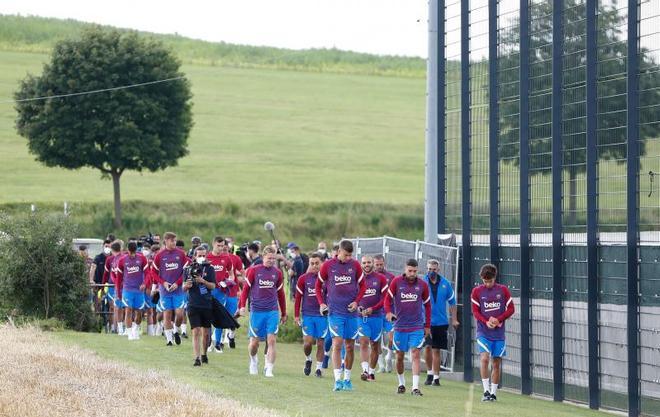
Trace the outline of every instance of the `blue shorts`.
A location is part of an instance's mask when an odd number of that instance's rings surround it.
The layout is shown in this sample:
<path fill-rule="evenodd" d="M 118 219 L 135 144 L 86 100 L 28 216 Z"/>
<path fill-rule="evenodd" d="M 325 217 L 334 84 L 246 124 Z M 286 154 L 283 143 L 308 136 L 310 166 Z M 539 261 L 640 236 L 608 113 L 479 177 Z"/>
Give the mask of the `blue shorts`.
<path fill-rule="evenodd" d="M 406 352 L 411 349 L 421 349 L 423 346 L 425 341 L 424 332 L 423 330 L 417 330 L 409 332 L 403 332 L 395 330 L 393 336 L 392 344 L 393 350 Z"/>
<path fill-rule="evenodd" d="M 481 336 L 476 339 L 476 341 L 479 353 L 487 353 L 491 356 L 497 358 L 506 356 L 506 344 L 505 340 L 491 340 Z"/>
<path fill-rule="evenodd" d="M 145 308 L 146 306 L 144 293 L 141 291 L 124 291 L 122 295 L 122 301 L 125 307 L 140 310 Z"/>
<path fill-rule="evenodd" d="M 178 309 L 182 309 L 186 307 L 186 298 L 184 294 L 171 294 L 173 293 L 163 294 L 161 293 L 160 299 L 158 305 L 160 311 L 174 310 Z"/>
<path fill-rule="evenodd" d="M 376 342 L 380 340 L 382 335 L 383 325 L 382 317 L 378 316 L 379 317 L 370 317 L 358 319 L 359 326 L 358 333 L 360 337 L 367 337 L 371 341 Z"/>
<path fill-rule="evenodd" d="M 224 293 L 220 288 L 216 288 L 212 290 L 212 294 L 214 298 L 220 302 L 223 306 L 225 305 L 226 293 Z"/>
<path fill-rule="evenodd" d="M 238 297 L 232 297 L 226 296 L 224 305 L 227 310 L 231 315 L 235 315 L 238 310 Z"/>
<path fill-rule="evenodd" d="M 115 291 L 115 287 L 109 287 L 108 289 L 107 296 L 112 302 L 115 307 L 119 308 L 123 308 L 124 306 L 121 299 L 117 299 Z"/>
<path fill-rule="evenodd" d="M 152 301 L 152 299 L 150 295 L 144 294 L 145 302 L 145 309 L 150 309 L 155 308 L 155 305 Z"/>
<path fill-rule="evenodd" d="M 273 310 L 274 311 L 256 312 L 251 312 L 250 316 L 248 332 L 248 337 L 256 337 L 262 339 L 266 338 L 269 334 L 277 334 L 279 327 L 279 311 Z"/>
<path fill-rule="evenodd" d="M 302 332 L 304 336 L 310 336 L 315 339 L 325 338 L 327 333 L 328 327 L 328 322 L 327 318 L 320 316 L 310 316 L 302 315 Z"/>
<path fill-rule="evenodd" d="M 355 340 L 358 335 L 358 317 L 349 316 L 351 317 L 335 315 L 330 315 L 328 318 L 328 329 L 332 337 L 340 337 L 346 340 Z"/>
<path fill-rule="evenodd" d="M 383 316 L 383 325 L 382 325 L 384 334 L 385 333 L 388 333 L 393 331 L 393 323 L 387 320 L 385 316 Z"/>

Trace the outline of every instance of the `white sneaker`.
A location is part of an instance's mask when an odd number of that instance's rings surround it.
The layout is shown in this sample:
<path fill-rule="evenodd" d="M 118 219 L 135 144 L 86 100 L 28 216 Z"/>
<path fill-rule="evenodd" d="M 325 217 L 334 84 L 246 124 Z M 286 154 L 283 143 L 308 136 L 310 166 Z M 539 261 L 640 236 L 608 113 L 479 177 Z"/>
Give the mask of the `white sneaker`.
<path fill-rule="evenodd" d="M 207 353 L 209 352 L 213 352 L 214 350 L 213 344 L 211 344 L 207 349 Z"/>
<path fill-rule="evenodd" d="M 250 362 L 249 369 L 249 374 L 252 375 L 258 375 L 258 363 L 256 363 Z"/>
<path fill-rule="evenodd" d="M 266 369 L 265 367 L 265 377 L 269 377 L 270 378 L 274 377 L 272 368 L 271 367 L 267 367 Z"/>

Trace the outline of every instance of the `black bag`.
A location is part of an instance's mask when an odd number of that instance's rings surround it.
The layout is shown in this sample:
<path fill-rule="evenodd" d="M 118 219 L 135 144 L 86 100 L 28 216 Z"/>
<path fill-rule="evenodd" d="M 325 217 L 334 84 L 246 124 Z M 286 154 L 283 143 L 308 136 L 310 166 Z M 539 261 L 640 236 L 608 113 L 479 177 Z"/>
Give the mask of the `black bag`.
<path fill-rule="evenodd" d="M 309 258 L 307 254 L 301 252 L 300 256 L 301 256 L 303 264 L 303 274 L 306 273 L 309 266 Z"/>
<path fill-rule="evenodd" d="M 235 329 L 240 328 L 240 324 L 217 299 L 213 298 L 212 301 L 212 311 L 213 319 L 212 324 L 215 328 L 235 330 Z"/>

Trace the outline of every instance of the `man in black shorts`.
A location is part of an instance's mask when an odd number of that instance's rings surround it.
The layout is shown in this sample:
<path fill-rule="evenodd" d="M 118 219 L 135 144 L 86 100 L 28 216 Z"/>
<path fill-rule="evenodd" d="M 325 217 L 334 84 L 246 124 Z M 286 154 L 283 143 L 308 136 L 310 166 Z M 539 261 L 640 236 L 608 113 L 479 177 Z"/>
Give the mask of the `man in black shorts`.
<path fill-rule="evenodd" d="M 198 246 L 195 251 L 193 262 L 189 269 L 184 269 L 184 282 L 183 289 L 188 292 L 188 318 L 192 331 L 194 356 L 195 356 L 194 366 L 201 366 L 202 363 L 208 363 L 208 358 L 206 354 L 205 342 L 210 335 L 210 329 L 213 316 L 212 292 L 216 285 L 215 272 L 214 268 L 206 260 L 207 251 L 204 246 Z"/>
<path fill-rule="evenodd" d="M 438 274 L 439 264 L 437 260 L 432 259 L 427 262 L 427 272 L 425 279 L 429 287 L 432 308 L 431 319 L 431 333 L 430 340 L 427 340 L 427 346 L 425 350 L 425 360 L 427 367 L 427 378 L 424 385 L 429 385 L 440 386 L 439 376 L 441 361 L 441 350 L 447 350 L 448 346 L 447 334 L 449 323 L 449 318 L 447 314 L 447 304 L 449 304 L 449 308 L 451 319 L 451 324 L 456 328 L 459 324 L 457 317 L 456 296 L 450 282 L 444 277 Z"/>

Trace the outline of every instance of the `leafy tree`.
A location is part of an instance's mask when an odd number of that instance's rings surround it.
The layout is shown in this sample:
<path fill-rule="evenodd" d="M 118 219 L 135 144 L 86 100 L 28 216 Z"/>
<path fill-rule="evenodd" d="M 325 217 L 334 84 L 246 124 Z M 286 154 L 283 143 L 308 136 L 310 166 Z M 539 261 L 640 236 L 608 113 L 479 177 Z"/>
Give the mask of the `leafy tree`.
<path fill-rule="evenodd" d="M 599 114 L 597 118 L 598 160 L 611 160 L 624 165 L 626 156 L 626 66 L 627 46 L 623 32 L 626 28 L 626 16 L 617 11 L 617 1 L 613 0 L 611 6 L 601 5 L 598 11 L 597 29 L 597 90 Z M 569 224 L 576 224 L 577 175 L 586 171 L 586 9 L 583 0 L 566 0 L 564 8 L 564 69 L 563 73 L 564 105 L 562 116 L 564 123 L 563 164 L 569 175 Z M 530 72 L 532 79 L 530 90 L 538 93 L 530 103 L 530 145 L 529 167 L 532 174 L 551 173 L 551 142 L 550 138 L 552 73 L 552 2 L 541 2 L 531 7 Z M 520 31 L 518 26 L 502 34 L 499 82 L 503 85 L 502 96 L 513 97 L 519 93 L 518 86 L 519 35 Z M 640 77 L 640 105 L 645 106 L 660 102 L 660 90 L 653 90 L 660 85 L 660 72 L 650 71 L 657 66 L 647 49 L 640 48 L 640 73 L 646 73 L 644 77 Z M 519 123 L 517 117 L 500 117 L 500 155 L 504 162 L 519 165 L 519 142 L 518 131 Z M 646 139 L 660 135 L 660 126 L 656 123 L 650 123 L 658 118 L 653 112 L 640 111 L 640 156 L 646 153 Z M 518 114 L 518 100 L 503 100 L 500 114 L 511 115 Z"/>
<path fill-rule="evenodd" d="M 12 310 L 23 316 L 45 319 L 56 318 L 70 328 L 78 330 L 90 330 L 94 328 L 95 318 L 90 308 L 88 279 L 85 275 L 85 262 L 73 249 L 72 240 L 76 233 L 77 226 L 63 215 L 50 216 L 35 213 L 25 217 L 11 217 L 5 214 L 0 214 L 0 281 L 0 299 L 5 310 Z"/>
<path fill-rule="evenodd" d="M 85 92 L 182 77 L 179 61 L 160 42 L 139 36 L 136 32 L 123 32 L 94 27 L 85 31 L 80 38 L 62 41 L 55 46 L 50 62 L 45 64 L 41 76 L 26 76 L 15 95 L 18 133 L 28 139 L 29 151 L 47 166 L 56 166 L 72 169 L 91 167 L 100 170 L 104 178 L 112 177 L 114 192 L 115 226 L 121 228 L 120 176 L 127 170 L 155 172 L 177 164 L 177 160 L 187 154 L 187 139 L 192 123 L 189 82 L 183 78 L 170 81 L 89 94 L 34 100 L 28 99 L 78 92 Z"/>

